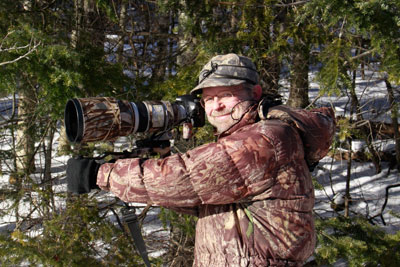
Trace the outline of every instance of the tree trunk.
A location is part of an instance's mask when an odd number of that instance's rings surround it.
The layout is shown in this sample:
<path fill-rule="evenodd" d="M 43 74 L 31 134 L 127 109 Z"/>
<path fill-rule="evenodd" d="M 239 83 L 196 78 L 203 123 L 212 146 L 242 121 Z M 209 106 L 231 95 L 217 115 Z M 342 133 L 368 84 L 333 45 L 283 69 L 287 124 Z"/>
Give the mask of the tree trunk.
<path fill-rule="evenodd" d="M 23 173 L 27 175 L 31 174 L 35 169 L 34 161 L 35 151 L 34 142 L 35 144 L 35 128 L 33 116 L 36 104 L 35 99 L 35 94 L 30 88 L 26 88 L 26 90 L 21 90 L 19 93 L 19 97 L 18 116 L 20 120 L 18 123 L 16 152 L 17 158 L 17 172 Z"/>
<path fill-rule="evenodd" d="M 177 57 L 177 65 L 181 67 L 189 64 L 189 65 L 193 63 L 194 62 L 197 55 L 194 50 L 194 48 L 196 45 L 196 40 L 193 36 L 189 36 L 186 29 L 183 26 L 188 19 L 187 15 L 183 12 L 180 12 L 178 15 L 179 24 L 178 22 L 179 38 L 178 45 L 179 53 Z"/>
<path fill-rule="evenodd" d="M 390 107 L 391 113 L 392 124 L 394 135 L 395 142 L 396 158 L 397 168 L 400 172 L 400 137 L 398 123 L 398 104 L 395 99 L 394 92 L 391 83 L 386 79 L 385 78 L 385 83 L 387 88 Z"/>
<path fill-rule="evenodd" d="M 51 122 L 48 126 L 46 137 L 45 137 L 43 142 L 44 164 L 44 170 L 42 183 L 43 185 L 43 191 L 49 196 L 46 198 L 44 198 L 45 204 L 43 207 L 46 215 L 50 218 L 51 214 L 51 207 L 55 207 L 54 198 L 53 186 L 52 173 L 52 161 L 53 149 L 54 135 L 56 130 L 55 123 Z"/>
<path fill-rule="evenodd" d="M 154 72 L 154 77 L 151 77 L 156 81 L 161 81 L 165 80 L 166 76 L 166 71 L 168 64 L 169 59 L 168 58 L 169 41 L 168 38 L 161 37 L 157 42 L 155 53 L 156 58 Z M 153 26 L 156 33 L 163 34 L 168 34 L 170 26 L 170 14 L 160 14 L 158 20 Z"/>
<path fill-rule="evenodd" d="M 367 145 L 368 149 L 371 154 L 371 159 L 375 167 L 376 171 L 376 173 L 380 173 L 381 169 L 380 158 L 373 145 L 373 140 L 372 129 L 364 127 L 360 129 L 360 133 L 362 137 L 365 141 Z M 352 85 L 350 89 L 351 109 L 351 118 L 353 118 L 353 112 L 355 112 L 358 121 L 362 121 L 364 120 L 362 114 L 361 107 L 357 96 L 355 91 L 356 81 L 356 71 L 354 70 L 353 72 Z"/>
<path fill-rule="evenodd" d="M 121 34 L 119 37 L 117 47 L 117 62 L 122 63 L 124 60 L 124 50 L 126 31 L 126 24 L 127 8 L 127 4 L 124 0 L 121 4 L 121 6 L 119 16 L 119 28 L 121 32 Z"/>
<path fill-rule="evenodd" d="M 80 12 L 83 8 L 83 5 L 82 0 L 74 0 L 74 7 L 75 11 L 74 24 L 71 34 L 71 43 L 74 48 L 78 47 L 79 45 L 80 34 L 81 30 L 80 30 L 82 26 L 81 25 L 83 24 L 82 19 L 82 13 Z"/>
<path fill-rule="evenodd" d="M 287 104 L 292 107 L 301 108 L 305 108 L 309 103 L 308 95 L 309 85 L 308 81 L 309 61 L 309 51 L 308 47 L 303 49 L 297 49 L 293 52 L 291 68 L 290 79 L 290 89 L 289 98 Z"/>
<path fill-rule="evenodd" d="M 74 6 L 75 16 L 73 20 L 74 24 L 71 35 L 71 40 L 72 46 L 78 49 L 85 49 L 85 47 L 81 47 L 81 45 L 85 44 L 84 38 L 90 38 L 90 42 L 94 45 L 99 46 L 103 46 L 105 39 L 105 33 L 106 27 L 102 18 L 96 14 L 96 4 L 94 0 L 74 0 Z"/>
<path fill-rule="evenodd" d="M 352 151 L 351 145 L 352 143 L 352 139 L 348 137 L 347 141 L 349 148 L 349 153 L 350 155 L 347 164 L 346 184 L 345 192 L 344 207 L 344 215 L 345 217 L 349 217 L 350 213 L 350 203 L 351 199 L 350 190 L 351 179 L 352 161 L 352 155 L 351 157 Z"/>
<path fill-rule="evenodd" d="M 278 94 L 279 86 L 279 82 L 281 66 L 278 55 L 274 54 L 272 54 L 265 58 L 259 60 L 260 68 L 260 77 L 262 77 L 262 80 L 260 82 L 264 91 L 264 93 L 272 94 L 273 95 Z"/>
<path fill-rule="evenodd" d="M 266 57 L 260 58 L 258 60 L 259 65 L 260 83 L 263 89 L 263 93 L 274 95 L 279 95 L 279 91 L 280 87 L 279 83 L 281 71 L 281 61 L 279 56 L 279 52 L 269 52 Z M 288 14 L 288 8 L 274 7 L 271 12 L 274 18 L 274 19 L 270 21 L 268 30 L 265 31 L 264 35 L 265 40 L 270 44 L 268 46 L 276 41 L 277 37 L 285 31 L 287 26 Z M 265 45 L 261 44 L 259 45 L 262 47 Z M 260 15 L 264 17 L 264 14 Z M 265 51 L 268 51 L 267 47 Z"/>

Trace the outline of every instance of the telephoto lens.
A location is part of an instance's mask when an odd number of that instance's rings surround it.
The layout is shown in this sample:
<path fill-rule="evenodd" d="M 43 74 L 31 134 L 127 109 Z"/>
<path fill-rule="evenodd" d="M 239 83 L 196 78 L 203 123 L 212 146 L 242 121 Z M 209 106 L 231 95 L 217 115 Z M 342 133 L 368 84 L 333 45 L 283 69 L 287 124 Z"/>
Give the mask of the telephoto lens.
<path fill-rule="evenodd" d="M 200 127 L 204 125 L 204 112 L 196 99 L 191 96 L 184 96 L 177 98 L 176 102 L 172 103 L 167 101 L 154 101 L 132 102 L 106 97 L 80 98 L 69 99 L 65 108 L 64 119 L 67 137 L 70 142 L 77 143 L 83 143 L 97 141 L 111 141 L 121 136 L 125 136 L 141 132 L 154 132 L 165 131 L 184 122 L 194 122 L 196 127 Z"/>

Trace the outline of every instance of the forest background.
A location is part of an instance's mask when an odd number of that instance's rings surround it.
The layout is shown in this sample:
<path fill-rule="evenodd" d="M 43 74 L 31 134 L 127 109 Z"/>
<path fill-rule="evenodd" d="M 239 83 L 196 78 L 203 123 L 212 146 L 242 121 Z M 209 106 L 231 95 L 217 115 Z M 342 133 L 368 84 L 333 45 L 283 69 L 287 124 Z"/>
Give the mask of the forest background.
<path fill-rule="evenodd" d="M 352 161 L 372 162 L 375 174 L 400 170 L 400 145 L 398 119 L 398 100 L 400 80 L 400 2 L 396 0 L 244 0 L 240 1 L 162 0 L 155 1 L 111 0 L 1 0 L 0 5 L 0 88 L 1 106 L 9 109 L 1 114 L 0 160 L 2 180 L 0 192 L 1 216 L 10 218 L 2 223 L 0 238 L 0 263 L 4 266 L 16 265 L 73 266 L 87 264 L 98 266 L 139 266 L 143 264 L 128 235 L 120 229 L 120 202 L 99 192 L 75 197 L 65 192 L 65 164 L 56 164 L 55 157 L 68 158 L 79 154 L 92 155 L 120 149 L 116 143 L 106 142 L 72 146 L 65 139 L 62 126 L 64 107 L 68 99 L 76 97 L 108 96 L 133 101 L 155 99 L 174 100 L 176 96 L 188 93 L 194 87 L 202 65 L 215 54 L 233 52 L 248 56 L 256 62 L 264 92 L 276 92 L 284 95 L 285 104 L 295 107 L 313 108 L 323 96 L 344 96 L 346 109 L 337 116 L 338 132 L 329 157 L 347 162 L 346 185 L 342 204 L 330 199 L 334 216 L 317 218 L 318 247 L 308 266 L 332 264 L 341 259 L 351 266 L 395 266 L 400 260 L 400 232 L 384 233 L 378 226 L 386 223 L 379 215 L 369 216 L 352 213 L 350 192 Z M 148 246 L 155 248 L 161 244 L 164 253 L 150 259 L 155 266 L 191 266 L 196 218 L 162 210 L 158 214 L 168 233 L 167 237 L 146 240 Z M 373 111 L 361 101 L 356 91 L 356 78 L 371 75 L 385 86 L 386 104 Z M 176 142 L 179 151 L 213 140 L 211 126 L 198 129 L 191 142 Z M 382 151 L 374 144 L 377 139 L 393 140 L 393 151 Z M 319 88 L 317 94 L 310 98 L 310 70 Z M 353 140 L 362 140 L 367 149 L 352 151 Z M 141 223 L 145 224 L 150 208 L 141 209 Z M 123 141 L 131 145 L 137 137 L 129 137 Z M 386 120 L 375 120 L 383 114 L 389 115 Z M 395 183 L 387 187 L 387 192 L 399 185 Z M 314 177 L 315 187 L 319 188 L 318 177 Z M 399 218 L 399 214 L 392 210 L 390 215 Z"/>

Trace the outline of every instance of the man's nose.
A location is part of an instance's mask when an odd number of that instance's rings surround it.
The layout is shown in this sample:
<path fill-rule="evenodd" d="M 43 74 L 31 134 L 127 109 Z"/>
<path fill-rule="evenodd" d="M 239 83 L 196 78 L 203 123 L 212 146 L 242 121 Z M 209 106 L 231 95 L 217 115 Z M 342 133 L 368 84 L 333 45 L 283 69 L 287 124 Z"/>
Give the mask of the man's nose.
<path fill-rule="evenodd" d="M 213 102 L 212 106 L 213 110 L 218 110 L 222 108 L 223 108 L 223 103 L 216 95 L 213 100 Z"/>

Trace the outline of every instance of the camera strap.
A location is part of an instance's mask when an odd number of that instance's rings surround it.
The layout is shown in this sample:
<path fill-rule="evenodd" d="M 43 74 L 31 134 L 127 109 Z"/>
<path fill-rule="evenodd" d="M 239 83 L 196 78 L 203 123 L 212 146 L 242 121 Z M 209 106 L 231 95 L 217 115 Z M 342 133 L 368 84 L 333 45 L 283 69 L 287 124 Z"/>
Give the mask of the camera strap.
<path fill-rule="evenodd" d="M 123 220 L 127 226 L 131 235 L 133 242 L 144 262 L 147 267 L 151 267 L 145 243 L 140 229 L 137 215 L 135 213 L 135 209 L 126 205 L 125 204 L 125 208 L 122 209 L 122 216 Z"/>

